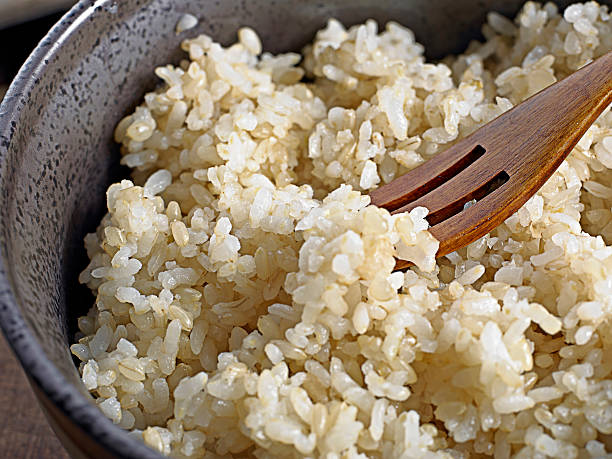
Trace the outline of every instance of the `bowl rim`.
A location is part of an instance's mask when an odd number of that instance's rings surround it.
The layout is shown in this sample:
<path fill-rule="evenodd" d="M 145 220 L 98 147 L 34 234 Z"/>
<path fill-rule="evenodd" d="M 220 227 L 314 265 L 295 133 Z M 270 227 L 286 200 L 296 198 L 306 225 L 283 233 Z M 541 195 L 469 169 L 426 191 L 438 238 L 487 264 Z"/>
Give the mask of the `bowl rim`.
<path fill-rule="evenodd" d="M 160 454 L 129 435 L 127 431 L 113 424 L 76 386 L 69 382 L 48 358 L 20 311 L 10 265 L 7 261 L 7 240 L 0 239 L 0 326 L 6 339 L 27 375 L 29 382 L 41 389 L 36 393 L 42 393 L 75 426 L 115 457 L 144 458 L 163 458 Z M 99 8 L 111 6 L 117 0 L 79 0 L 50 30 L 39 43 L 19 70 L 0 105 L 0 178 L 7 175 L 6 163 L 9 149 L 15 133 L 15 127 L 28 107 L 28 96 L 40 81 L 53 57 L 64 51 L 63 43 L 76 32 L 85 28 Z"/>

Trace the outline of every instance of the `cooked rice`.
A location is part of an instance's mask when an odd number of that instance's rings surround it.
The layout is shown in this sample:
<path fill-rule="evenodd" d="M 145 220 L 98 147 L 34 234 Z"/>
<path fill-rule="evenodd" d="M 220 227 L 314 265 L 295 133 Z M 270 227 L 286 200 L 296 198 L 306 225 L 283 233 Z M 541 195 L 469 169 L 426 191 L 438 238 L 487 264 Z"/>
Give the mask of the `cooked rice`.
<path fill-rule="evenodd" d="M 199 21 L 196 17 L 190 14 L 184 14 L 179 20 L 176 26 L 175 30 L 177 34 L 179 34 L 190 29 L 196 27 Z"/>
<path fill-rule="evenodd" d="M 134 178 L 112 185 L 107 192 L 108 215 L 85 242 L 91 262 L 80 278 L 96 295 L 95 307 L 78 321 L 81 332 L 71 350 L 81 361 L 82 380 L 105 415 L 156 450 L 174 457 L 418 457 L 575 458 L 600 457 L 612 449 L 612 206 L 612 113 L 604 112 L 545 186 L 500 227 L 467 247 L 436 261 L 437 241 L 427 232 L 426 208 L 395 216 L 370 204 L 367 192 L 415 167 L 526 98 L 612 49 L 612 23 L 607 8 L 594 2 L 576 4 L 559 13 L 555 5 L 527 2 L 514 22 L 491 12 L 483 29 L 485 43 L 472 43 L 464 54 L 437 64 L 426 63 L 412 32 L 392 22 L 380 34 L 374 21 L 347 29 L 332 19 L 301 55 L 261 53 L 261 41 L 252 29 L 240 29 L 237 44 L 225 49 L 204 35 L 183 42 L 189 57 L 178 66 L 159 67 L 155 73 L 166 83 L 117 126 L 116 138 Z M 393 272 L 396 256 L 417 265 L 406 272 Z M 315 82 L 302 83 L 304 74 Z"/>

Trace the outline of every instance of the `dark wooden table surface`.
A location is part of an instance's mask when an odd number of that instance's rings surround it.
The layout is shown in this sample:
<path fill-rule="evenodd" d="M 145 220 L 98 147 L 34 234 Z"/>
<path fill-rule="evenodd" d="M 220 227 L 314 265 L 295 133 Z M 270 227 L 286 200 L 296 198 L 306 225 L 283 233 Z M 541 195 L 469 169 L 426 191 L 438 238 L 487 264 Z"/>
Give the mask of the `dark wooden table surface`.
<path fill-rule="evenodd" d="M 47 458 L 60 459 L 69 459 L 68 455 L 53 432 L 40 408 L 20 366 L 2 335 L 0 334 L 0 454 L 2 458 L 29 459 Z"/>
<path fill-rule="evenodd" d="M 53 432 L 40 408 L 21 368 L 1 333 L 0 334 L 0 459 L 69 459 L 68 455 Z M 0 43 L 20 43 L 21 47 L 11 46 L 0 46 L 0 89 L 10 81 L 22 63 L 37 43 L 57 20 L 60 15 L 55 15 L 8 29 L 0 30 Z"/>

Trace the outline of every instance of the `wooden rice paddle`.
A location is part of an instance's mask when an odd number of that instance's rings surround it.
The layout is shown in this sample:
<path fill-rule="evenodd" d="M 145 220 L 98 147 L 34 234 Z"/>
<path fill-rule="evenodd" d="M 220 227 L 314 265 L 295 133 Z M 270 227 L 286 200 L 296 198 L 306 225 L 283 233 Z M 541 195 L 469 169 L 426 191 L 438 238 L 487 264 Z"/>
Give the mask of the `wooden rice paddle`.
<path fill-rule="evenodd" d="M 561 81 L 551 85 L 495 119 L 417 168 L 370 193 L 373 204 L 387 209 L 392 213 L 406 212 L 421 205 L 429 209 L 428 220 L 431 226 L 430 231 L 441 242 L 436 256 L 441 257 L 469 244 L 491 231 L 517 210 L 541 187 L 560 165 L 589 127 L 612 101 L 612 50 Z M 395 269 L 405 268 L 410 263 L 399 260 Z M 464 209 L 465 204 L 473 200 L 477 202 Z"/>

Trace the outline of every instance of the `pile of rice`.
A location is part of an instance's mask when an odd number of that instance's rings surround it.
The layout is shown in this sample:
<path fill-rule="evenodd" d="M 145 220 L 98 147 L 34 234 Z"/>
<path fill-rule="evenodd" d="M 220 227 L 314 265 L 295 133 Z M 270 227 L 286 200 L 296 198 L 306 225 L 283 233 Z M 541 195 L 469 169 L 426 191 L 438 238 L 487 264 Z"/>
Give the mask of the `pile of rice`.
<path fill-rule="evenodd" d="M 573 5 L 560 13 L 555 5 L 526 3 L 514 22 L 492 12 L 483 30 L 486 43 L 472 43 L 463 55 L 430 65 L 410 31 L 392 22 L 380 33 L 374 20 L 347 29 L 332 19 L 303 54 L 264 54 L 255 31 L 241 28 L 237 44 L 225 49 L 205 35 L 183 42 L 190 57 L 178 66 L 160 67 L 155 73 L 166 83 L 116 127 L 116 140 L 122 144 L 122 163 L 133 168 L 133 178 L 111 186 L 107 193 L 108 212 L 96 232 L 85 239 L 91 263 L 79 278 L 96 294 L 95 307 L 78 321 L 81 332 L 71 350 L 81 361 L 82 380 L 105 415 L 156 450 L 174 457 L 468 458 L 482 455 L 500 458 L 599 457 L 612 449 L 612 245 L 612 114 L 608 108 L 544 187 L 498 229 L 463 249 L 435 261 L 438 242 L 427 232 L 426 208 L 394 216 L 369 204 L 368 192 L 415 167 L 531 95 L 612 49 L 612 20 L 606 7 L 593 2 Z M 396 256 L 417 265 L 406 272 L 393 272 Z"/>

